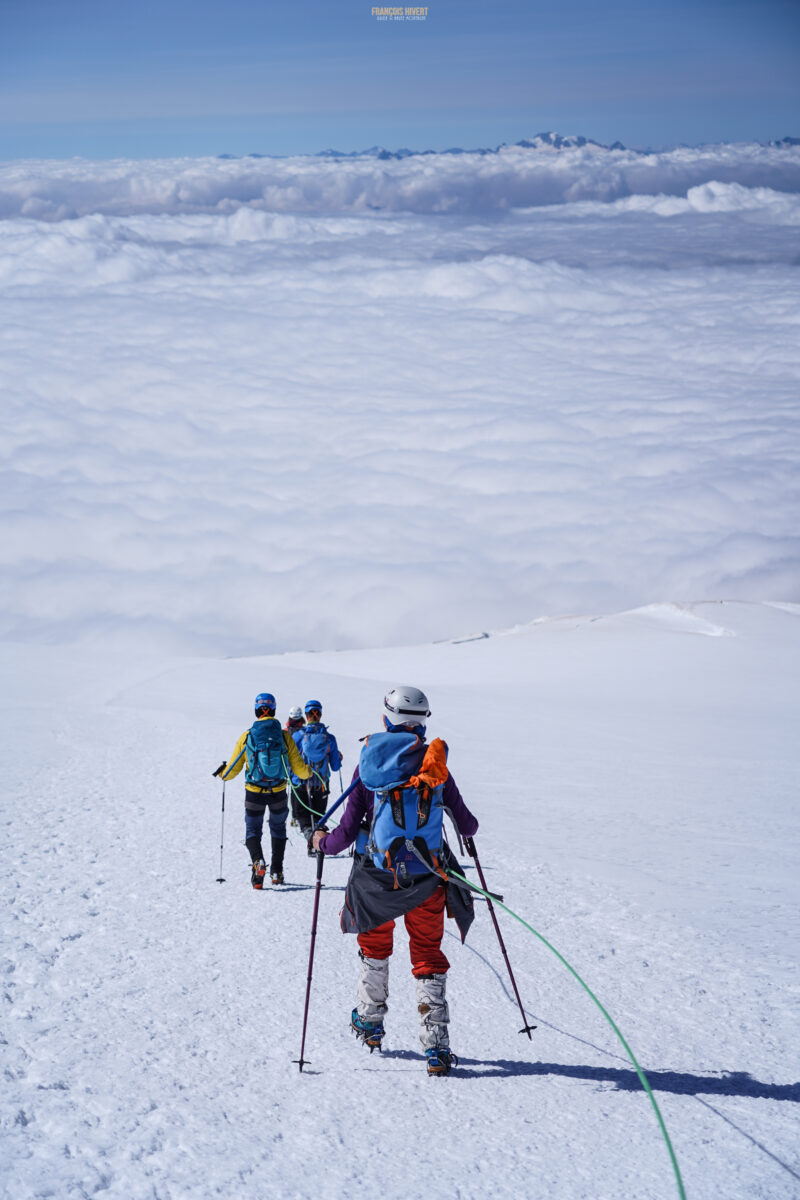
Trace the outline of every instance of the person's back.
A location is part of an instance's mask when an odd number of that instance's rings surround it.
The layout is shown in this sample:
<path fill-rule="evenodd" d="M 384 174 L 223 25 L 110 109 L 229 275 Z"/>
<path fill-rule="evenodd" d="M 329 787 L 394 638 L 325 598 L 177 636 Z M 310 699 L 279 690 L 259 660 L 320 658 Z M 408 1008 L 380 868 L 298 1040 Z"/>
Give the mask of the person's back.
<path fill-rule="evenodd" d="M 301 781 L 309 777 L 310 771 L 303 761 L 290 734 L 282 730 L 279 721 L 275 719 L 276 701 L 272 693 L 260 693 L 255 700 L 255 721 L 238 739 L 232 756 L 221 775 L 223 782 L 232 779 L 245 769 L 245 845 L 251 857 L 251 884 L 256 889 L 261 889 L 266 871 L 262 845 L 263 820 L 268 808 L 271 839 L 270 881 L 276 885 L 284 882 L 283 867 L 286 842 L 286 821 L 288 810 L 286 791 L 287 772 L 294 771 Z"/>
<path fill-rule="evenodd" d="M 315 832 L 312 845 L 326 854 L 337 854 L 355 841 L 366 825 L 369 835 L 353 863 L 342 912 L 342 931 L 357 933 L 360 950 L 357 1006 L 350 1019 L 354 1032 L 371 1049 L 380 1048 L 384 1034 L 383 1020 L 387 1009 L 389 961 L 392 952 L 395 918 L 402 916 L 408 932 L 413 974 L 416 982 L 420 1035 L 430 1075 L 447 1074 L 456 1060 L 449 1047 L 449 1011 L 446 999 L 446 976 L 450 965 L 442 950 L 445 906 L 454 917 L 464 938 L 474 916 L 471 895 L 454 884 L 446 872 L 456 864 L 442 838 L 441 814 L 448 809 L 463 837 L 472 838 L 479 824 L 467 807 L 446 765 L 447 746 L 439 739 L 425 744 L 426 720 L 430 715 L 427 698 L 418 688 L 393 688 L 384 701 L 384 732 L 368 736 L 353 778 L 353 787 L 339 826 L 332 833 Z"/>
<path fill-rule="evenodd" d="M 325 812 L 329 793 L 331 771 L 339 771 L 343 761 L 335 737 L 322 722 L 322 703 L 318 700 L 309 700 L 304 707 L 305 725 L 293 734 L 299 752 L 312 774 L 305 785 L 298 810 L 298 820 L 304 836 L 308 839 Z M 314 852 L 309 845 L 309 855 Z"/>
<path fill-rule="evenodd" d="M 291 824 L 296 827 L 299 822 L 299 812 L 301 807 L 300 796 L 303 790 L 303 781 L 295 775 L 290 766 L 288 776 L 290 794 Z M 305 727 L 305 720 L 301 706 L 295 706 L 290 711 L 286 722 L 285 729 L 292 737 L 299 749 L 297 734 Z"/>

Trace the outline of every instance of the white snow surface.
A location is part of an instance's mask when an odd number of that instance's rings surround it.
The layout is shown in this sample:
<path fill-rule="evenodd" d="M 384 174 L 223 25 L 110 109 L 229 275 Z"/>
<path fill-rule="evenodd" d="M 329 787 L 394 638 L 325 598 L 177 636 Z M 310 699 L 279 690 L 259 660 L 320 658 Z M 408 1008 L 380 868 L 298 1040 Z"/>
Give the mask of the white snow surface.
<path fill-rule="evenodd" d="M 287 852 L 287 887 L 253 893 L 243 845 L 241 780 L 227 786 L 223 884 L 219 885 L 220 788 L 210 774 L 249 722 L 252 696 L 266 687 L 277 693 L 282 718 L 290 706 L 318 694 L 352 771 L 361 735 L 375 728 L 386 683 L 405 679 L 427 688 L 433 711 L 428 733 L 447 737 L 453 774 L 481 826 L 476 840 L 489 883 L 574 965 L 620 1025 L 652 1081 L 692 1200 L 787 1200 L 800 1192 L 797 990 L 800 607 L 734 603 L 653 604 L 614 616 L 543 619 L 488 637 L 394 648 L 220 659 L 149 656 L 99 648 L 2 644 L 4 806 L 2 1195 L 12 1200 L 101 1196 L 114 1200 L 180 1200 L 261 1195 L 316 1198 L 519 1197 L 620 1200 L 678 1195 L 653 1112 L 619 1043 L 577 982 L 537 939 L 501 912 L 502 927 L 527 1014 L 539 1028 L 526 1040 L 484 905 L 465 945 L 446 932 L 453 1043 L 461 1064 L 447 1080 L 428 1080 L 418 1046 L 405 934 L 397 932 L 384 1054 L 370 1056 L 347 1032 L 356 979 L 356 943 L 337 929 L 348 859 L 325 861 L 304 1073 L 297 1072 L 315 868 L 294 832 Z"/>
<path fill-rule="evenodd" d="M 800 304 L 798 298 L 800 148 L 739 145 L 641 155 L 592 147 L 337 161 L 316 158 L 4 164 L 0 171 L 0 379 L 4 410 L 0 489 L 5 534 L 0 552 L 0 637 L 45 643 L 102 639 L 162 652 L 247 653 L 392 645 L 511 625 L 544 613 L 621 610 L 668 598 L 798 601 Z"/>

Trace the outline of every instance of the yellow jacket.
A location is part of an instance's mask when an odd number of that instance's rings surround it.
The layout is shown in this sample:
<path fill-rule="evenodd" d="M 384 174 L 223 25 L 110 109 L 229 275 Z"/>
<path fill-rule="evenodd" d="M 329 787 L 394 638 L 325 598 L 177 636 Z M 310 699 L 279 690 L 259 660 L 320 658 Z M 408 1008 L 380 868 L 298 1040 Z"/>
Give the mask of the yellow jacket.
<path fill-rule="evenodd" d="M 288 760 L 291 768 L 296 777 L 304 780 L 310 778 L 312 773 L 311 769 L 303 760 L 291 734 L 284 729 L 282 732 Z M 246 763 L 245 743 L 250 730 L 246 729 L 240 736 L 229 761 L 230 765 L 221 776 L 223 781 L 236 777 L 241 771 Z M 246 788 L 251 791 L 270 794 L 282 790 L 286 785 L 282 783 L 272 787 L 263 787 L 248 783 Z M 256 720 L 267 720 L 272 718 L 263 717 Z"/>

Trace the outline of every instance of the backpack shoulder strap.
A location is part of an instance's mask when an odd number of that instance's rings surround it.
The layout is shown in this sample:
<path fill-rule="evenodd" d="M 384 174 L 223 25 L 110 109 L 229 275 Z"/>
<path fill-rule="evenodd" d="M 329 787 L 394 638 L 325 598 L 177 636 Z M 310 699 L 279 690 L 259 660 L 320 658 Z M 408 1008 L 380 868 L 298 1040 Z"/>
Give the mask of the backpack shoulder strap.
<path fill-rule="evenodd" d="M 375 843 L 374 838 L 374 832 L 376 821 L 380 811 L 386 803 L 390 803 L 390 792 L 388 791 L 377 791 L 373 792 L 373 810 L 365 852 L 367 855 L 371 856 L 378 852 L 378 848 Z"/>

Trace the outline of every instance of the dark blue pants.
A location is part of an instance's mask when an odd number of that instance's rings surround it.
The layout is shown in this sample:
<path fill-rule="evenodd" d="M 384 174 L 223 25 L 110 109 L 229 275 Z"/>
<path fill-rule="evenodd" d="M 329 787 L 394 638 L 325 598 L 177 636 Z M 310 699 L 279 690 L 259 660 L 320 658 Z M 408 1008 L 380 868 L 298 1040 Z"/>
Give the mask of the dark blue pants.
<path fill-rule="evenodd" d="M 246 788 L 245 795 L 245 816 L 246 844 L 254 862 L 264 857 L 261 842 L 265 813 L 269 810 L 268 818 L 270 834 L 273 841 L 287 841 L 286 822 L 289 813 L 286 788 L 270 793 L 259 793 Z"/>

